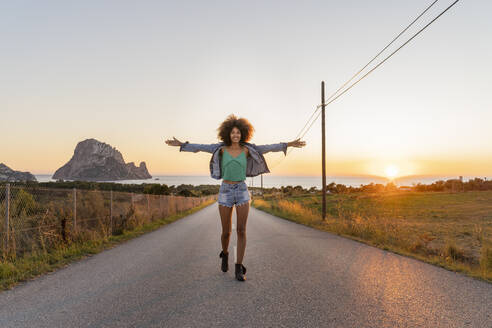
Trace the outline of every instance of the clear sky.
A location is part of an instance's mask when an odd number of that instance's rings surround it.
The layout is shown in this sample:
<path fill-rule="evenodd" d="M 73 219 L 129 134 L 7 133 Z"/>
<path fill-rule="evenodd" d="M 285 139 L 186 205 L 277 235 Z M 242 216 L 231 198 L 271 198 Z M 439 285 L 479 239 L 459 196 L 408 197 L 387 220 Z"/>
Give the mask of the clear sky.
<path fill-rule="evenodd" d="M 0 100 L 1 116 L 0 161 L 14 169 L 36 173 L 52 173 L 70 159 L 77 142 L 93 137 L 120 149 L 126 161 L 146 162 L 151 174 L 208 174 L 210 154 L 178 152 L 178 148 L 167 146 L 163 141 L 174 136 L 181 140 L 199 143 L 215 143 L 217 126 L 231 113 L 250 119 L 256 130 L 252 143 L 261 144 L 292 141 L 320 102 L 320 81 L 325 80 L 328 95 L 336 89 L 371 58 L 428 5 L 431 0 L 323 1 L 4 1 L 0 3 Z M 492 2 L 462 0 L 428 29 L 357 86 L 326 109 L 327 174 L 367 174 L 384 175 L 390 164 L 398 168 L 398 175 L 427 174 L 492 176 L 492 66 L 490 62 L 492 55 Z M 283 153 L 266 154 L 273 175 L 315 175 L 321 172 L 321 127 L 319 119 L 304 138 L 307 147 L 293 150 L 282 162 Z M 440 0 L 421 22 L 403 36 L 404 40 L 452 2 Z"/>

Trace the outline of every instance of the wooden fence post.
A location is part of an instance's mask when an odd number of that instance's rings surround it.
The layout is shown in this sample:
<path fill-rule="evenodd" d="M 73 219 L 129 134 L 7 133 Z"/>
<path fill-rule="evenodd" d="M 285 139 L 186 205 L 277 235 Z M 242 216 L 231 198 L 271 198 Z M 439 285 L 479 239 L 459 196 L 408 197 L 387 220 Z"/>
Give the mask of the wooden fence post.
<path fill-rule="evenodd" d="M 111 189 L 110 194 L 110 230 L 109 228 L 110 235 L 112 235 L 113 221 L 113 192 Z"/>
<path fill-rule="evenodd" d="M 9 227 L 10 207 L 10 184 L 6 183 L 6 202 L 5 221 L 5 247 L 4 247 L 6 252 L 8 251 L 9 245 L 10 230 Z"/>
<path fill-rule="evenodd" d="M 76 231 L 77 229 L 77 215 L 76 211 L 77 203 L 77 199 L 76 201 L 77 195 L 76 188 L 73 188 L 73 230 Z"/>

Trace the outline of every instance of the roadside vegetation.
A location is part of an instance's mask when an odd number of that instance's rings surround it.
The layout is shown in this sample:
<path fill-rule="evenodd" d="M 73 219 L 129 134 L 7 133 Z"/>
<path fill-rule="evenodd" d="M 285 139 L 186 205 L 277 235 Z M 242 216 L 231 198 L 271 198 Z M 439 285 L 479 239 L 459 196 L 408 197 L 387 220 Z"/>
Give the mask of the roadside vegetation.
<path fill-rule="evenodd" d="M 325 220 L 321 219 L 322 196 L 319 191 L 305 190 L 299 187 L 264 190 L 263 196 L 255 196 L 251 206 L 289 220 L 360 241 L 380 248 L 416 258 L 454 271 L 466 273 L 471 276 L 492 282 L 492 190 L 475 191 L 464 191 L 463 185 L 439 183 L 433 186 L 450 186 L 455 190 L 428 191 L 433 189 L 419 184 L 418 189 L 402 191 L 392 186 L 377 187 L 378 191 L 373 187 L 348 192 L 348 188 L 338 188 L 339 192 L 327 194 L 327 216 Z"/>
<path fill-rule="evenodd" d="M 160 194 L 143 186 L 142 190 L 148 193 L 124 192 L 103 189 L 105 185 L 87 185 L 83 188 L 77 183 L 73 183 L 78 186 L 75 190 L 73 184 L 57 188 L 48 188 L 34 184 L 11 184 L 10 187 L 0 186 L 0 210 L 3 219 L 0 228 L 0 290 L 10 288 L 18 283 L 64 266 L 76 260 L 103 250 L 179 219 L 215 202 L 218 195 L 214 194 L 199 197 L 185 196 L 178 191 L 176 195 Z M 214 186 L 209 186 L 208 190 L 213 191 Z M 198 191 L 183 188 L 193 193 Z"/>

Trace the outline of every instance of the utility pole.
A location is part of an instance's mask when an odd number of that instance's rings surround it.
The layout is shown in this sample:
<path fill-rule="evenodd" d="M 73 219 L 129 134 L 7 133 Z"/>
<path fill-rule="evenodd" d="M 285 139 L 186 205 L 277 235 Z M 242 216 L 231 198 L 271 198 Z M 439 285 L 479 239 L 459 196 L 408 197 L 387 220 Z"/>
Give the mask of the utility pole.
<path fill-rule="evenodd" d="M 324 81 L 322 81 L 321 84 L 321 94 L 322 116 L 322 217 L 323 221 L 325 220 L 326 216 L 326 176 L 325 153 L 325 88 Z"/>

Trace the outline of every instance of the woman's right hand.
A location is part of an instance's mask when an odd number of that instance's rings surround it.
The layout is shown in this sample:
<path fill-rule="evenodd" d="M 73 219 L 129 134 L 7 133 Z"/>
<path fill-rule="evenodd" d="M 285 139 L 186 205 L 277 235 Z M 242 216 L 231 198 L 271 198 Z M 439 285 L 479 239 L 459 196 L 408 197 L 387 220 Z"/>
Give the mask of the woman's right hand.
<path fill-rule="evenodd" d="M 170 146 L 181 146 L 183 143 L 178 140 L 173 136 L 173 140 L 165 140 L 165 143 L 169 145 Z"/>

